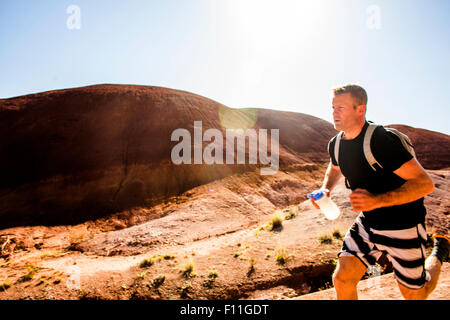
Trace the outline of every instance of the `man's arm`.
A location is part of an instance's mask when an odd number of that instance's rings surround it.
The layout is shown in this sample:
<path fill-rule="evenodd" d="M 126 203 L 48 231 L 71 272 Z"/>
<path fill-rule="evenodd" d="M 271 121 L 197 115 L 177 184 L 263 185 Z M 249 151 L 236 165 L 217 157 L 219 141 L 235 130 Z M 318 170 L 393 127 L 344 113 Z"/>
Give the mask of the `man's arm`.
<path fill-rule="evenodd" d="M 321 190 L 322 189 L 327 189 L 330 191 L 326 194 L 329 198 L 331 190 L 335 187 L 335 186 L 341 177 L 342 175 L 340 168 L 341 167 L 333 165 L 332 161 L 330 159 L 330 162 L 325 174 L 322 186 Z M 310 199 L 313 205 L 318 209 L 320 209 L 320 208 L 315 202 L 313 198 Z"/>
<path fill-rule="evenodd" d="M 417 200 L 433 192 L 434 188 L 433 181 L 420 164 L 415 158 L 413 158 L 405 163 L 398 169 L 393 172 L 406 181 L 402 186 L 392 191 L 378 195 L 374 195 L 363 189 L 356 189 L 350 196 L 350 201 L 355 211 L 369 211 L 378 208 L 404 204 Z"/>
<path fill-rule="evenodd" d="M 335 187 L 339 180 L 342 176 L 342 174 L 339 166 L 337 166 L 333 165 L 332 161 L 330 159 L 330 162 L 326 172 L 324 178 L 322 186 L 322 189 L 327 189 L 331 192 L 334 187 Z"/>

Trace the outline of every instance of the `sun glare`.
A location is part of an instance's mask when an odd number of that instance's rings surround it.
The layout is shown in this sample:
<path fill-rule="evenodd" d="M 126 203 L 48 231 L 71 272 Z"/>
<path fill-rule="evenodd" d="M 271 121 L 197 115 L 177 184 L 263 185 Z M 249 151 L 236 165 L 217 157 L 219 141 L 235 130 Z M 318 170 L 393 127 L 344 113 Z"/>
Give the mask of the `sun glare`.
<path fill-rule="evenodd" d="M 307 50 L 310 40 L 320 38 L 322 30 L 327 27 L 328 16 L 333 10 L 328 2 L 316 1 L 286 0 L 229 0 L 227 4 L 227 17 L 232 24 L 235 40 L 240 48 L 241 62 L 241 70 L 239 77 L 242 84 L 248 88 L 257 88 L 263 80 L 273 78 L 272 73 L 275 66 L 284 64 L 288 61 L 302 61 Z"/>
<path fill-rule="evenodd" d="M 242 36 L 248 41 L 248 44 L 256 50 L 262 52 L 267 50 L 272 51 L 282 48 L 291 48 L 295 45 L 305 40 L 316 33 L 318 24 L 317 20 L 323 13 L 325 5 L 321 5 L 319 1 L 281 0 L 276 1 L 272 0 L 243 0 L 239 1 L 231 1 L 234 20 L 238 29 L 242 32 Z"/>

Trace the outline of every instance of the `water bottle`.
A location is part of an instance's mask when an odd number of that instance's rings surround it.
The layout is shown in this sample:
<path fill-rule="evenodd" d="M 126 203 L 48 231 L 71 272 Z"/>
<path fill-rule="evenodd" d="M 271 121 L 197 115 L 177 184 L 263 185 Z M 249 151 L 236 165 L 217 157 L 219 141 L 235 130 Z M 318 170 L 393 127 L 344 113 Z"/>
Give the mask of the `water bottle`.
<path fill-rule="evenodd" d="M 315 203 L 320 207 L 320 209 L 327 219 L 332 220 L 338 218 L 340 214 L 340 210 L 337 206 L 327 194 L 330 191 L 326 189 L 319 189 L 307 194 L 308 199 L 314 199 Z"/>

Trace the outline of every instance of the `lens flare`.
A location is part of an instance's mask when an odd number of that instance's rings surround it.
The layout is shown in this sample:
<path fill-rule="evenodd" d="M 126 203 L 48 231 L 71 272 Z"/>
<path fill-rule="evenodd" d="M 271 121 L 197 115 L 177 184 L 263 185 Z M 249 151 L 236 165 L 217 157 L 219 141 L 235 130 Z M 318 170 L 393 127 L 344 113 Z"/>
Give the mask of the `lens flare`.
<path fill-rule="evenodd" d="M 245 130 L 253 128 L 255 126 L 258 116 L 258 110 L 253 108 L 234 109 L 221 105 L 219 108 L 219 120 L 221 125 L 224 130 L 229 129 L 241 129 Z"/>

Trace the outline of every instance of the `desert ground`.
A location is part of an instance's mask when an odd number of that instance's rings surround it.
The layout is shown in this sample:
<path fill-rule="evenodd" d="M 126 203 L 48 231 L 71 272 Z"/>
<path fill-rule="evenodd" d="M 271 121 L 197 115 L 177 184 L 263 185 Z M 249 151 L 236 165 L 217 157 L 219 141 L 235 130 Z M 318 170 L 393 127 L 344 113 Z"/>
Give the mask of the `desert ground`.
<path fill-rule="evenodd" d="M 186 92 L 156 87 L 105 85 L 48 92 L 0 100 L 0 163 L 5 172 L 0 183 L 0 299 L 67 300 L 90 299 L 115 300 L 143 299 L 164 300 L 187 299 L 336 299 L 331 279 L 343 237 L 358 214 L 352 210 L 348 197 L 350 192 L 341 181 L 331 195 L 342 211 L 338 219 L 329 220 L 307 200 L 306 194 L 321 186 L 328 159 L 326 148 L 329 140 L 336 132 L 330 123 L 308 115 L 262 109 L 231 109 L 209 99 Z M 177 127 L 192 130 L 195 120 L 202 120 L 204 129 L 239 127 L 262 129 L 280 128 L 279 169 L 274 175 L 260 175 L 260 165 L 174 165 L 170 160 L 170 150 L 177 143 L 170 140 L 170 135 Z M 413 139 L 418 158 L 434 180 L 435 190 L 425 198 L 427 232 L 448 232 L 450 201 L 450 136 L 402 125 L 394 125 Z M 359 289 L 361 299 L 402 299 L 393 277 L 391 266 L 384 259 L 380 263 L 382 274 L 373 286 L 373 278 L 361 281 Z M 446 261 L 437 288 L 430 299 L 449 300 L 450 268 Z"/>
<path fill-rule="evenodd" d="M 341 216 L 335 220 L 328 220 L 304 198 L 305 190 L 317 187 L 325 168 L 294 167 L 262 180 L 256 172 L 229 177 L 190 190 L 179 199 L 174 199 L 152 210 L 161 210 L 161 217 L 126 228 L 131 217 L 145 214 L 149 208 L 135 209 L 125 214 L 121 213 L 99 222 L 88 222 L 72 226 L 45 227 L 41 226 L 10 228 L 1 232 L 3 258 L 0 267 L 0 279 L 10 287 L 0 292 L 0 299 L 335 299 L 334 290 L 325 290 L 331 287 L 331 277 L 343 236 L 357 214 L 350 207 L 348 197 L 349 192 L 341 182 L 332 196 L 341 209 Z M 425 200 L 428 209 L 427 226 L 449 221 L 441 219 L 448 217 L 448 199 L 441 196 L 449 191 L 449 170 L 429 171 L 439 188 Z M 402 299 L 387 265 L 379 287 L 371 288 L 361 283 L 361 299 Z M 450 269 L 445 262 L 439 285 L 431 299 L 449 299 L 448 290 Z M 273 197 L 283 195 L 293 197 L 295 204 L 276 209 L 267 198 L 268 193 Z M 272 229 L 271 221 L 275 214 L 281 217 L 281 226 Z"/>

